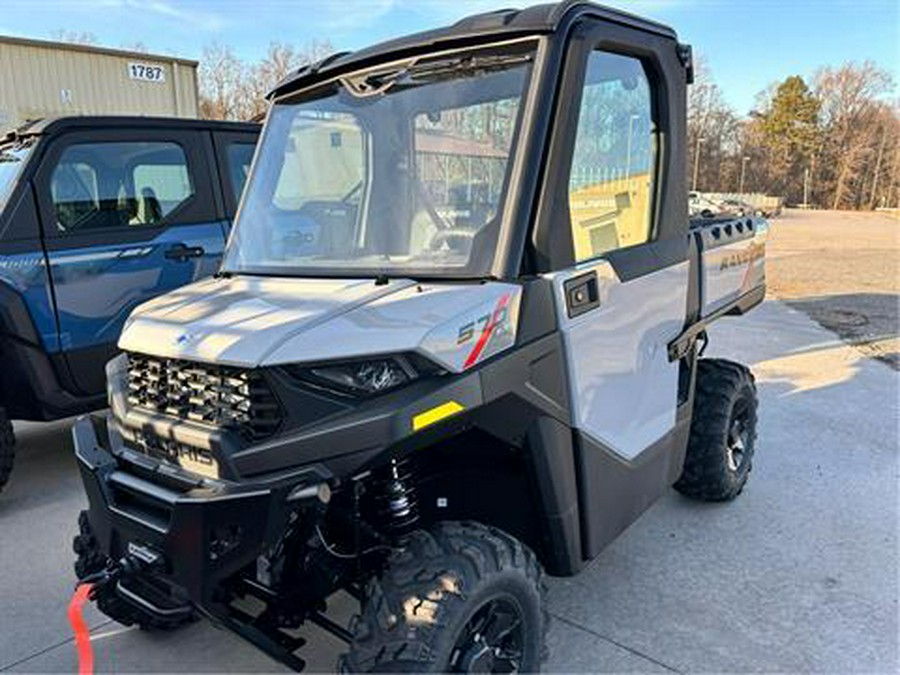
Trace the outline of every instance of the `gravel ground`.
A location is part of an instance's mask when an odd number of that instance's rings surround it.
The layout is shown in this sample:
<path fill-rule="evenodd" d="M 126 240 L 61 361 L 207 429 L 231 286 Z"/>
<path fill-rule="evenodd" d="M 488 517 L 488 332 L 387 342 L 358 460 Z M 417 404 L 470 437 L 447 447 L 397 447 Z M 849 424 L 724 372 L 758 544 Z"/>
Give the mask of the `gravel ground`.
<path fill-rule="evenodd" d="M 769 295 L 785 301 L 866 354 L 884 362 L 900 371 L 900 322 L 897 317 L 900 304 L 900 220 L 887 214 L 832 211 L 811 211 L 787 210 L 783 216 L 771 222 L 772 228 L 767 250 L 767 276 Z"/>

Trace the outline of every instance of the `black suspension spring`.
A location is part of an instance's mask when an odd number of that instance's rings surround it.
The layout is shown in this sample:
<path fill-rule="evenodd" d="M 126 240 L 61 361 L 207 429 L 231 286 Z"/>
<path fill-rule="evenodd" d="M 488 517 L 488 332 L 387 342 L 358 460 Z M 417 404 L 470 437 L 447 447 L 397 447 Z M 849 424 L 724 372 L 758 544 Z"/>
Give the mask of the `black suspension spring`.
<path fill-rule="evenodd" d="M 419 514 L 414 463 L 407 458 L 392 458 L 387 466 L 373 474 L 373 479 L 376 483 L 373 487 L 373 492 L 376 496 L 376 501 L 379 523 L 387 530 L 394 533 L 403 533 L 413 529 L 419 519 Z"/>

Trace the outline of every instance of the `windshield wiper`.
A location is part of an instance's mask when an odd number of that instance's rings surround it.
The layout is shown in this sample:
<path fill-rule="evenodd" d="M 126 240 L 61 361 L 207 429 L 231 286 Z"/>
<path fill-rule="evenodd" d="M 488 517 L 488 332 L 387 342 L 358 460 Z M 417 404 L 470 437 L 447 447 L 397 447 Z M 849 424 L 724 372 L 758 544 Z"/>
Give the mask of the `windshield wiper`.
<path fill-rule="evenodd" d="M 468 77 L 531 61 L 533 57 L 529 54 L 465 55 L 420 63 L 418 58 L 413 58 L 399 65 L 393 65 L 388 69 L 382 71 L 372 70 L 340 78 L 340 83 L 349 93 L 358 98 L 365 98 L 385 94 L 395 86 L 412 87 L 421 85 L 443 77 Z"/>

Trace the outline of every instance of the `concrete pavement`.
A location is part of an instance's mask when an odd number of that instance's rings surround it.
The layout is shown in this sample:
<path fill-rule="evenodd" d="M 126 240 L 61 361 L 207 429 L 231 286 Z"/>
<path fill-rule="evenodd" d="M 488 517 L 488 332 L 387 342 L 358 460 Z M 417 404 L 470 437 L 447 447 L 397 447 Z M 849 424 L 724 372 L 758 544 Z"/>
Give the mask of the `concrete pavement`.
<path fill-rule="evenodd" d="M 757 375 L 761 400 L 756 465 L 745 493 L 734 504 L 714 505 L 693 503 L 672 491 L 576 578 L 551 580 L 551 672 L 898 672 L 898 372 L 837 341 L 834 335 L 782 303 L 771 301 L 746 317 L 720 321 L 713 330 L 709 355 L 726 356 L 752 365 Z M 65 423 L 49 425 L 17 425 L 22 450 L 10 484 L 0 499 L 0 670 L 19 672 L 74 672 L 75 657 L 64 613 L 73 583 L 70 544 L 78 511 L 84 505 Z M 121 672 L 256 672 L 284 669 L 232 635 L 201 622 L 172 635 L 155 635 L 122 628 L 92 612 L 97 670 Z M 313 628 L 306 631 L 311 643 L 301 652 L 312 672 L 332 669 L 341 644 Z M 339 619 L 353 612 L 347 599 L 339 599 L 333 611 Z"/>

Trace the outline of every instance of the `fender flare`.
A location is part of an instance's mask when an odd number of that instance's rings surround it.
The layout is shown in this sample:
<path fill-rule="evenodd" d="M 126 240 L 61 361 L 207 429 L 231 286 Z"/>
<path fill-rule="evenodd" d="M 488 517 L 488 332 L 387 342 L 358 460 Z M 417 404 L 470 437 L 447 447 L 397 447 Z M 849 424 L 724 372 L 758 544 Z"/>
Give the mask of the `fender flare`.
<path fill-rule="evenodd" d="M 41 348 L 41 341 L 26 303 L 22 295 L 7 283 L 0 279 L 0 336 L 8 338 Z"/>

